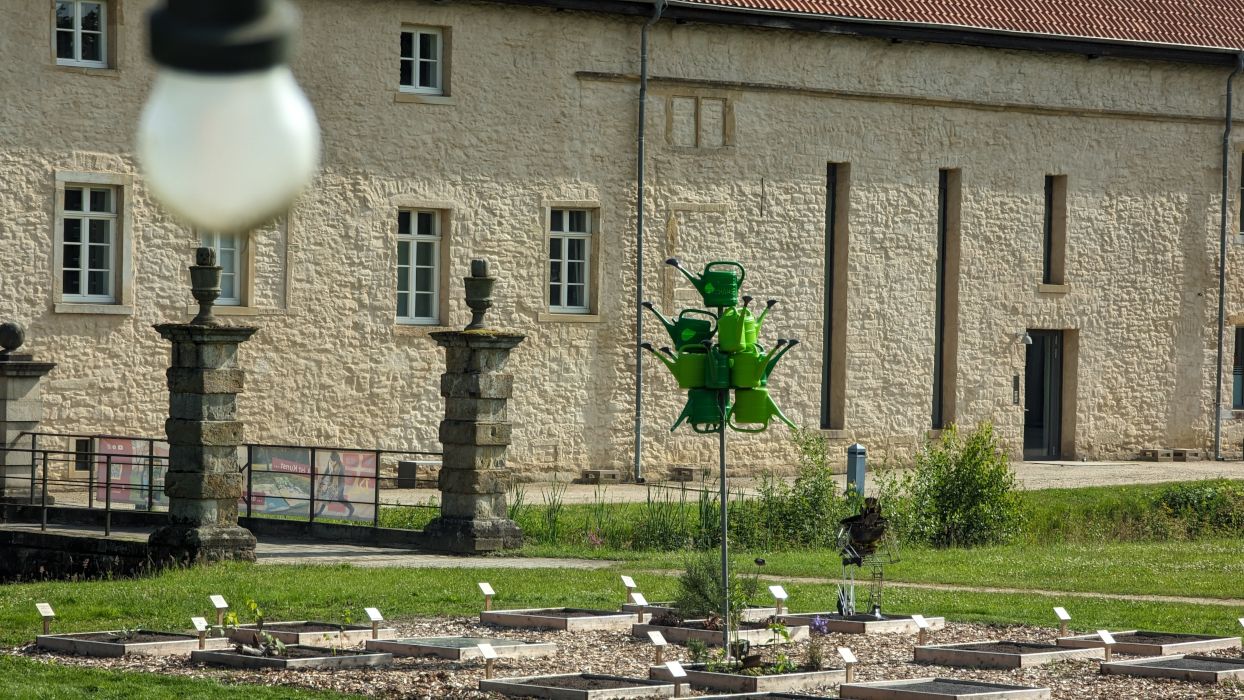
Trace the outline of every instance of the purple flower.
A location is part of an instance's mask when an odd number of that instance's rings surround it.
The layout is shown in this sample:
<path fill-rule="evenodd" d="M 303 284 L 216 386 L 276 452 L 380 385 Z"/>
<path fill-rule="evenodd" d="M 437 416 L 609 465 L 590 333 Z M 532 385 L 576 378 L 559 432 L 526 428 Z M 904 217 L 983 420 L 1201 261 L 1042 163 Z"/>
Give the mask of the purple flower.
<path fill-rule="evenodd" d="M 816 614 L 810 623 L 810 630 L 814 633 L 825 635 L 829 633 L 828 620 Z"/>

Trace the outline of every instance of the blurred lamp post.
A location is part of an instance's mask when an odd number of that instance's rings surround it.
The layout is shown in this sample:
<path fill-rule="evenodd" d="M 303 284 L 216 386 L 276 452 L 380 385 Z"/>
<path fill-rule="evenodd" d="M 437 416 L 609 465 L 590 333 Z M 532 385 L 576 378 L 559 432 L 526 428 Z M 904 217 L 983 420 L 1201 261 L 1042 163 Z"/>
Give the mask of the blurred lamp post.
<path fill-rule="evenodd" d="M 312 107 L 297 85 L 287 64 L 299 17 L 289 0 L 169 0 L 150 15 L 150 50 L 160 69 L 141 118 L 137 139 L 137 151 L 147 183 L 154 195 L 170 210 L 206 230 L 228 232 L 247 230 L 284 211 L 314 176 L 319 162 L 320 134 Z"/>

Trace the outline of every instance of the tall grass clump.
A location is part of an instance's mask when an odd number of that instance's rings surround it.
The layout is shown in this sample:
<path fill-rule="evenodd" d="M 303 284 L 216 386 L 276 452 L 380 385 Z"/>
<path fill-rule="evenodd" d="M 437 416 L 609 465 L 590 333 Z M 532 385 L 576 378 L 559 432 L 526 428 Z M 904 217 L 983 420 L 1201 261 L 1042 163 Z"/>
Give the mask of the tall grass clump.
<path fill-rule="evenodd" d="M 907 536 L 914 541 L 924 542 L 937 547 L 969 547 L 1005 542 L 1017 534 L 1022 524 L 1022 513 L 1016 478 L 991 424 L 986 421 L 969 433 L 961 434 L 954 425 L 947 427 L 937 441 L 928 443 L 916 457 L 911 472 L 905 477 L 906 506 L 910 513 Z"/>

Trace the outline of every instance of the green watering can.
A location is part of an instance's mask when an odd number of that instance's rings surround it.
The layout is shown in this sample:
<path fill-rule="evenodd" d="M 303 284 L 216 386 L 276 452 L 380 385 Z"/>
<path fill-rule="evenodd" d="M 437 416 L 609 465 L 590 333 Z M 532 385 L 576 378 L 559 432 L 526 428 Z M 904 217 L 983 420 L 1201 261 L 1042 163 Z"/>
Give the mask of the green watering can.
<path fill-rule="evenodd" d="M 719 403 L 719 394 L 717 390 L 696 388 L 689 391 L 687 401 L 683 410 L 678 419 L 671 428 L 672 433 L 682 422 L 687 421 L 696 433 L 715 433 L 721 430 L 726 417 L 730 414 L 731 408 L 727 398 L 724 414 Z"/>
<path fill-rule="evenodd" d="M 711 338 L 716 331 L 717 316 L 709 311 L 698 309 L 684 309 L 675 320 L 671 321 L 661 314 L 650 301 L 644 301 L 641 305 L 653 312 L 669 333 L 673 346 L 677 348 L 681 348 L 687 345 L 697 345 Z M 699 315 L 706 318 L 694 318 Z"/>
<path fill-rule="evenodd" d="M 719 308 L 736 306 L 738 302 L 738 294 L 745 276 L 745 271 L 742 265 L 734 261 L 716 261 L 708 263 L 699 277 L 695 275 L 683 267 L 677 258 L 668 258 L 666 263 L 675 267 L 693 284 L 703 297 L 705 306 Z M 737 268 L 737 272 L 733 269 L 719 269 L 722 268 Z"/>
<path fill-rule="evenodd" d="M 703 344 L 706 349 L 705 380 L 704 386 L 711 389 L 728 389 L 731 385 L 731 369 L 732 359 L 730 355 L 722 351 L 719 347 L 707 341 Z"/>
<path fill-rule="evenodd" d="M 784 415 L 769 396 L 767 388 L 753 388 L 749 389 L 740 389 L 735 392 L 735 403 L 729 415 L 729 424 L 732 429 L 741 432 L 759 433 L 765 430 L 772 418 L 776 417 L 792 429 L 796 428 L 795 424 Z M 740 424 L 759 426 L 754 428 L 741 427 Z"/>
<path fill-rule="evenodd" d="M 733 386 L 740 389 L 760 387 L 765 385 L 769 376 L 780 358 L 800 341 L 794 340 L 779 339 L 773 351 L 767 354 L 757 344 L 747 351 L 732 355 L 731 380 Z"/>
<path fill-rule="evenodd" d="M 765 310 L 758 316 L 753 316 L 748 306 L 753 297 L 743 296 L 743 308 L 737 309 L 730 307 L 723 310 L 718 321 L 718 342 L 727 353 L 746 352 L 754 346 L 758 337 L 760 328 L 764 318 L 777 301 L 772 299 L 768 300 Z"/>
<path fill-rule="evenodd" d="M 669 369 L 676 379 L 680 388 L 687 389 L 701 388 L 705 386 L 707 352 L 697 346 L 688 347 L 683 349 L 676 355 L 667 347 L 660 348 L 664 355 L 656 351 L 650 343 L 644 342 L 641 347 L 653 353 Z"/>

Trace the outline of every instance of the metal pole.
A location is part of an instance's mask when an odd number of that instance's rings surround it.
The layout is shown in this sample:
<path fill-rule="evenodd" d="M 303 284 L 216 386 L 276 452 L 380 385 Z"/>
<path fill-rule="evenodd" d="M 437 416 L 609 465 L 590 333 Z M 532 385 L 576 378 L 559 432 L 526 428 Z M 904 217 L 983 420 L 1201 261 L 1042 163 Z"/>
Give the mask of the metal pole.
<path fill-rule="evenodd" d="M 94 499 L 95 471 L 98 465 L 97 459 L 98 455 L 94 452 L 94 445 L 92 442 L 92 451 L 90 455 L 90 463 L 88 471 L 88 510 L 93 509 L 94 505 Z"/>
<path fill-rule="evenodd" d="M 107 454 L 106 459 L 105 492 L 105 535 L 110 537 L 111 531 L 111 510 L 112 488 L 112 454 Z"/>
<path fill-rule="evenodd" d="M 721 560 L 723 606 L 722 622 L 723 636 L 723 646 L 726 658 L 730 658 L 730 610 L 728 540 L 728 503 L 726 448 L 726 432 L 728 389 L 721 389 L 718 396 L 721 421 L 719 428 L 720 497 Z"/>
<path fill-rule="evenodd" d="M 154 441 L 149 439 L 148 442 L 148 479 L 147 483 L 148 507 L 148 512 L 154 511 Z"/>
<path fill-rule="evenodd" d="M 374 487 L 373 514 L 373 527 L 378 529 L 380 516 L 380 484 L 379 479 L 381 459 L 381 451 L 375 451 L 375 466 L 373 475 Z M 342 476 L 344 480 L 344 473 Z"/>
<path fill-rule="evenodd" d="M 37 446 L 37 436 L 32 434 L 31 462 L 30 471 L 29 503 L 33 505 L 35 501 L 35 493 L 34 489 L 37 477 L 37 456 L 36 452 Z M 46 458 L 46 450 L 45 455 Z"/>
<path fill-rule="evenodd" d="M 246 495 L 246 516 L 249 520 L 252 516 L 253 486 L 253 448 L 249 443 L 246 447 L 247 455 L 246 472 L 247 470 Z"/>
<path fill-rule="evenodd" d="M 314 522 L 315 517 L 316 495 L 316 448 L 312 447 L 310 450 L 310 487 L 309 510 L 309 522 Z"/>
<path fill-rule="evenodd" d="M 46 532 L 47 526 L 47 510 L 48 488 L 48 454 L 46 449 L 43 454 L 43 458 L 42 462 L 43 466 L 42 494 L 41 513 L 41 530 Z M 32 489 L 33 494 L 33 484 Z"/>

